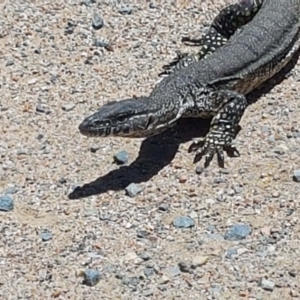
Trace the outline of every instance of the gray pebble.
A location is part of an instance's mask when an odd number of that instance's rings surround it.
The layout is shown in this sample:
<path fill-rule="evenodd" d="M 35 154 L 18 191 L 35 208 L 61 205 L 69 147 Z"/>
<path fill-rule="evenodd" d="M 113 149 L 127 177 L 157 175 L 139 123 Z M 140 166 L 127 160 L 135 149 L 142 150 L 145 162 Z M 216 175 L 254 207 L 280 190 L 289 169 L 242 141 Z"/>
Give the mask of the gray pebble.
<path fill-rule="evenodd" d="M 265 290 L 269 291 L 273 291 L 274 287 L 275 287 L 275 283 L 269 280 L 262 278 L 259 285 Z"/>
<path fill-rule="evenodd" d="M 10 66 L 14 65 L 14 61 L 12 60 L 8 60 L 10 61 L 7 61 L 5 66 L 7 67 Z"/>
<path fill-rule="evenodd" d="M 177 217 L 173 222 L 173 225 L 178 228 L 189 228 L 194 226 L 195 224 L 194 220 L 189 217 L 185 216 L 179 216 L 181 217 Z"/>
<path fill-rule="evenodd" d="M 147 252 L 144 252 L 139 255 L 144 261 L 147 261 L 151 259 L 151 255 Z"/>
<path fill-rule="evenodd" d="M 243 190 L 242 187 L 238 186 L 235 186 L 234 189 L 235 194 L 240 194 L 242 191 Z"/>
<path fill-rule="evenodd" d="M 207 231 L 211 233 L 214 233 L 216 231 L 216 227 L 213 225 L 208 225 L 206 228 Z"/>
<path fill-rule="evenodd" d="M 49 114 L 50 112 L 50 110 L 46 107 L 43 105 L 39 103 L 39 104 L 36 105 L 36 110 L 37 112 Z"/>
<path fill-rule="evenodd" d="M 44 138 L 44 134 L 40 133 L 39 133 L 36 138 L 39 140 L 43 139 Z"/>
<path fill-rule="evenodd" d="M 179 262 L 178 266 L 179 266 L 180 271 L 186 273 L 192 273 L 192 271 L 190 267 L 186 262 L 182 261 L 183 262 Z"/>
<path fill-rule="evenodd" d="M 66 103 L 68 104 L 64 104 L 62 107 L 63 110 L 66 111 L 70 111 L 74 109 L 76 105 L 73 103 Z"/>
<path fill-rule="evenodd" d="M 97 152 L 100 148 L 98 145 L 93 145 L 90 147 L 90 151 L 93 153 Z"/>
<path fill-rule="evenodd" d="M 214 179 L 213 182 L 215 184 L 219 184 L 224 182 L 226 180 L 222 179 L 224 178 L 218 177 Z"/>
<path fill-rule="evenodd" d="M 226 231 L 226 232 L 224 236 L 225 239 L 228 240 L 232 241 L 245 239 L 248 235 L 250 235 L 252 231 L 251 227 L 247 224 L 236 224 L 232 226 Z"/>
<path fill-rule="evenodd" d="M 131 281 L 131 279 L 127 276 L 123 276 L 119 279 L 122 279 L 122 283 L 125 285 L 129 285 Z"/>
<path fill-rule="evenodd" d="M 76 27 L 76 24 L 75 24 L 70 21 L 66 24 L 68 25 L 65 27 L 64 33 L 65 35 L 69 34 L 73 34 L 74 31 Z"/>
<path fill-rule="evenodd" d="M 124 15 L 128 15 L 132 13 L 132 8 L 129 6 L 123 6 L 125 7 L 121 7 L 118 11 L 120 14 Z"/>
<path fill-rule="evenodd" d="M 153 295 L 153 290 L 152 289 L 148 289 L 144 291 L 143 294 L 145 297 L 148 297 Z"/>
<path fill-rule="evenodd" d="M 173 277 L 180 275 L 181 273 L 179 266 L 175 265 L 177 266 L 173 266 L 169 267 L 168 272 L 169 270 L 169 275 Z"/>
<path fill-rule="evenodd" d="M 135 277 L 131 277 L 130 280 L 129 284 L 133 286 L 137 286 L 140 282 L 140 278 L 137 276 L 133 276 Z"/>
<path fill-rule="evenodd" d="M 195 173 L 199 175 L 203 173 L 205 169 L 203 168 L 205 167 L 197 166 L 195 172 Z"/>
<path fill-rule="evenodd" d="M 134 197 L 138 195 L 143 190 L 142 187 L 134 183 L 132 183 L 128 185 L 125 189 L 127 195 L 131 197 Z"/>
<path fill-rule="evenodd" d="M 147 237 L 149 234 L 150 233 L 145 230 L 139 230 L 137 233 L 137 237 L 140 238 L 147 238 Z"/>
<path fill-rule="evenodd" d="M 97 30 L 103 27 L 104 26 L 104 22 L 100 14 L 98 13 L 94 13 L 92 20 L 92 25 L 95 30 Z"/>
<path fill-rule="evenodd" d="M 235 248 L 231 248 L 227 249 L 227 251 L 225 257 L 229 259 L 233 257 L 235 255 L 237 255 L 237 249 Z"/>
<path fill-rule="evenodd" d="M 113 156 L 114 162 L 115 162 L 120 165 L 125 164 L 128 162 L 128 158 L 129 156 L 127 151 L 123 150 L 120 151 Z"/>
<path fill-rule="evenodd" d="M 48 241 L 52 239 L 52 232 L 48 230 L 44 230 L 44 231 L 39 234 L 39 235 L 43 242 L 44 241 Z"/>
<path fill-rule="evenodd" d="M 95 39 L 93 43 L 94 46 L 97 47 L 101 48 L 105 48 L 109 46 L 109 43 L 106 42 L 101 39 Z"/>
<path fill-rule="evenodd" d="M 80 2 L 80 5 L 84 5 L 88 7 L 92 5 L 94 3 L 96 3 L 96 0 L 84 0 Z"/>
<path fill-rule="evenodd" d="M 6 211 L 4 212 L 12 211 L 14 208 L 14 202 L 11 196 L 9 195 L 4 195 L 0 197 L 0 211 Z"/>
<path fill-rule="evenodd" d="M 161 211 L 168 211 L 169 209 L 169 205 L 165 203 L 160 203 L 158 207 L 158 210 Z"/>
<path fill-rule="evenodd" d="M 62 177 L 57 181 L 61 184 L 66 184 L 67 183 L 67 179 L 63 177 Z"/>
<path fill-rule="evenodd" d="M 117 270 L 116 266 L 112 265 L 107 265 L 105 268 L 105 272 L 109 273 L 110 274 L 118 272 L 117 271 Z"/>
<path fill-rule="evenodd" d="M 99 211 L 95 209 L 91 208 L 89 208 L 85 210 L 84 215 L 87 217 L 98 217 L 99 215 Z"/>
<path fill-rule="evenodd" d="M 294 170 L 293 176 L 293 180 L 296 182 L 300 182 L 300 169 L 296 170 Z"/>
<path fill-rule="evenodd" d="M 154 269 L 151 267 L 147 266 L 144 270 L 144 273 L 146 277 L 149 277 L 153 275 L 154 273 Z"/>
<path fill-rule="evenodd" d="M 109 221 L 111 218 L 111 214 L 107 213 L 102 213 L 104 214 L 100 214 L 99 219 L 102 221 Z"/>
<path fill-rule="evenodd" d="M 83 284 L 87 285 L 88 286 L 94 286 L 100 281 L 101 277 L 101 275 L 99 271 L 92 269 L 86 269 L 84 273 L 84 279 Z"/>
<path fill-rule="evenodd" d="M 292 277 L 296 277 L 297 273 L 297 271 L 295 270 L 292 270 L 288 271 L 288 274 Z"/>

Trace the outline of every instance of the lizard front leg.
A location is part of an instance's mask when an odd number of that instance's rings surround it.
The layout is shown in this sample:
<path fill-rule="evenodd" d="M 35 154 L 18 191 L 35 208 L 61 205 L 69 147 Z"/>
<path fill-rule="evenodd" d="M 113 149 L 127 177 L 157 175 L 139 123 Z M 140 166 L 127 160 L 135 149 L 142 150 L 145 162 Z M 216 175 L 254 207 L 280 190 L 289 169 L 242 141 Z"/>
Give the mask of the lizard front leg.
<path fill-rule="evenodd" d="M 244 25 L 250 22 L 262 5 L 264 0 L 239 0 L 239 2 L 228 6 L 222 9 L 219 14 L 215 17 L 206 34 L 200 38 L 183 37 L 181 41 L 192 46 L 201 46 L 199 51 L 195 53 L 179 52 L 173 61 L 163 66 L 164 71 L 158 74 L 161 76 L 168 75 L 176 70 L 184 68 L 191 64 L 203 59 L 225 45 L 233 34 Z"/>
<path fill-rule="evenodd" d="M 217 113 L 211 121 L 209 133 L 204 138 L 194 141 L 189 148 L 189 152 L 197 151 L 193 162 L 195 163 L 201 160 L 204 155 L 205 157 L 205 168 L 208 167 L 215 154 L 217 154 L 218 163 L 220 167 L 224 168 L 224 156 L 223 151 L 227 152 L 230 155 L 234 155 L 239 156 L 239 153 L 233 144 L 233 140 L 240 128 L 239 123 L 247 106 L 247 101 L 245 96 L 236 92 L 228 90 L 223 91 L 218 91 L 212 92 L 209 96 L 209 100 L 214 103 L 218 103 L 220 108 Z"/>

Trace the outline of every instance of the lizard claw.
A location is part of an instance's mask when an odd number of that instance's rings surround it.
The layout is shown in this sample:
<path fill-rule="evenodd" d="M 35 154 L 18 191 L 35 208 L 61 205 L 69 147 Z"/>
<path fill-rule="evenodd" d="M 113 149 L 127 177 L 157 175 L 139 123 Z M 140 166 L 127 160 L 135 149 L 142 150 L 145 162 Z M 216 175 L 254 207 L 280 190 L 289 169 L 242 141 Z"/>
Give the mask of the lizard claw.
<path fill-rule="evenodd" d="M 240 156 L 239 152 L 234 145 L 231 144 L 223 145 L 219 143 L 214 143 L 214 140 L 208 137 L 207 137 L 195 141 L 191 144 L 188 150 L 189 154 L 191 152 L 196 152 L 193 163 L 194 162 L 195 163 L 199 162 L 205 155 L 205 160 L 204 167 L 207 168 L 212 160 L 215 154 L 217 154 L 217 158 L 219 167 L 224 168 L 224 155 L 223 151 L 225 151 L 229 157 L 235 157 Z"/>

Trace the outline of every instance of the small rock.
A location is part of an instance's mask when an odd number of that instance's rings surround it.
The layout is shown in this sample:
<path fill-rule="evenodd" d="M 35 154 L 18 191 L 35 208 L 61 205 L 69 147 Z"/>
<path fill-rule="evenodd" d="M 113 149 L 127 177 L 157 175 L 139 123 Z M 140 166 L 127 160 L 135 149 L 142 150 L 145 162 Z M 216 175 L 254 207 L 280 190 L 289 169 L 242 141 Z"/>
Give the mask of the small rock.
<path fill-rule="evenodd" d="M 193 256 L 192 263 L 191 267 L 194 269 L 195 269 L 200 266 L 205 265 L 208 261 L 208 257 L 206 256 L 195 256 L 194 258 Z"/>
<path fill-rule="evenodd" d="M 275 287 L 275 283 L 269 280 L 262 278 L 259 284 L 263 289 L 269 291 L 273 291 L 274 287 Z"/>
<path fill-rule="evenodd" d="M 251 227 L 247 224 L 235 224 L 227 230 L 224 236 L 224 237 L 226 240 L 235 241 L 244 239 L 249 235 L 250 235 L 252 231 Z"/>
<path fill-rule="evenodd" d="M 237 249 L 232 247 L 232 248 L 227 249 L 227 251 L 225 257 L 229 259 L 233 257 L 233 256 L 238 254 L 238 253 Z"/>
<path fill-rule="evenodd" d="M 159 284 L 165 284 L 169 282 L 170 280 L 170 278 L 168 277 L 169 276 L 163 275 L 159 281 Z"/>
<path fill-rule="evenodd" d="M 40 133 L 39 133 L 36 138 L 39 140 L 43 139 L 44 138 L 44 134 Z"/>
<path fill-rule="evenodd" d="M 190 213 L 189 217 L 193 219 L 197 219 L 198 218 L 198 214 L 194 211 Z"/>
<path fill-rule="evenodd" d="M 7 61 L 5 66 L 7 67 L 10 66 L 14 65 L 14 61 L 12 60 L 8 60 L 10 61 Z"/>
<path fill-rule="evenodd" d="M 43 242 L 44 241 L 48 241 L 52 239 L 52 232 L 48 230 L 43 230 L 45 231 L 42 231 L 39 235 Z"/>
<path fill-rule="evenodd" d="M 90 147 L 90 151 L 93 153 L 97 152 L 100 148 L 98 145 L 93 145 Z"/>
<path fill-rule="evenodd" d="M 39 104 L 36 105 L 36 110 L 37 112 L 49 114 L 50 112 L 50 110 L 43 105 L 39 103 Z"/>
<path fill-rule="evenodd" d="M 38 80 L 37 78 L 32 78 L 28 80 L 27 83 L 29 85 L 35 84 Z"/>
<path fill-rule="evenodd" d="M 198 176 L 199 175 L 203 173 L 205 169 L 203 168 L 205 167 L 197 166 L 195 172 Z"/>
<path fill-rule="evenodd" d="M 76 105 L 73 103 L 66 103 L 68 104 L 64 104 L 62 107 L 63 110 L 66 111 L 70 111 L 74 109 Z"/>
<path fill-rule="evenodd" d="M 190 273 L 192 272 L 190 268 L 190 267 L 186 262 L 182 261 L 183 262 L 179 262 L 178 266 L 179 266 L 180 271 L 184 273 Z"/>
<path fill-rule="evenodd" d="M 169 209 L 169 205 L 165 203 L 160 203 L 158 207 L 158 210 L 161 211 L 168 211 Z"/>
<path fill-rule="evenodd" d="M 70 21 L 66 24 L 68 25 L 65 27 L 64 33 L 65 35 L 69 34 L 73 34 L 74 31 L 76 27 L 76 24 Z"/>
<path fill-rule="evenodd" d="M 94 46 L 97 47 L 101 48 L 105 48 L 109 47 L 109 43 L 104 41 L 105 40 L 99 39 L 95 39 L 93 43 Z"/>
<path fill-rule="evenodd" d="M 142 187 L 134 183 L 132 183 L 128 185 L 125 189 L 127 195 L 131 197 L 135 197 L 136 196 L 140 193 L 141 193 L 143 189 L 142 188 Z"/>
<path fill-rule="evenodd" d="M 148 232 L 145 230 L 139 230 L 137 233 L 137 237 L 140 238 L 147 238 L 149 236 L 149 232 Z"/>
<path fill-rule="evenodd" d="M 87 217 L 91 217 L 91 216 L 95 217 L 99 217 L 99 211 L 95 209 L 91 208 L 89 208 L 85 210 L 84 215 Z"/>
<path fill-rule="evenodd" d="M 6 211 L 4 212 L 12 211 L 14 208 L 14 202 L 11 196 L 7 195 L 4 195 L 0 197 L 0 211 Z"/>
<path fill-rule="evenodd" d="M 101 273 L 99 271 L 92 269 L 88 269 L 84 271 L 83 275 L 84 279 L 83 284 L 87 285 L 88 286 L 94 286 L 100 281 L 101 277 Z"/>
<path fill-rule="evenodd" d="M 141 279 L 137 276 L 132 276 L 134 277 L 129 278 L 129 282 L 128 285 L 137 286 L 139 284 L 140 280 Z"/>
<path fill-rule="evenodd" d="M 94 13 L 92 20 L 92 25 L 95 30 L 97 30 L 103 27 L 104 26 L 104 22 L 100 14 L 98 13 Z"/>
<path fill-rule="evenodd" d="M 154 273 L 154 269 L 152 267 L 148 267 L 148 266 L 144 269 L 144 273 L 146 277 L 149 277 L 153 275 Z"/>
<path fill-rule="evenodd" d="M 179 266 L 175 265 L 177 266 L 171 266 L 168 270 L 171 277 L 174 277 L 180 275 L 181 272 Z"/>
<path fill-rule="evenodd" d="M 243 190 L 242 187 L 238 186 L 236 186 L 232 189 L 234 189 L 235 194 L 240 194 L 242 191 Z"/>
<path fill-rule="evenodd" d="M 62 177 L 57 181 L 61 184 L 66 184 L 67 183 L 67 179 L 63 177 Z"/>
<path fill-rule="evenodd" d="M 206 230 L 210 233 L 215 233 L 216 231 L 216 226 L 214 225 L 208 225 L 206 228 Z"/>
<path fill-rule="evenodd" d="M 126 7 L 122 7 L 117 11 L 121 14 L 124 15 L 128 15 L 132 13 L 132 8 L 129 6 L 124 6 Z"/>
<path fill-rule="evenodd" d="M 292 277 L 296 277 L 297 273 L 296 270 L 291 270 L 287 273 Z"/>
<path fill-rule="evenodd" d="M 173 222 L 173 225 L 178 228 L 189 228 L 194 226 L 195 224 L 194 220 L 189 217 L 185 216 L 181 216 L 177 217 Z"/>
<path fill-rule="evenodd" d="M 148 297 L 153 295 L 153 290 L 152 289 L 148 289 L 144 291 L 143 294 L 145 297 Z"/>
<path fill-rule="evenodd" d="M 300 169 L 296 170 L 295 169 L 293 176 L 293 180 L 296 182 L 300 182 Z"/>
<path fill-rule="evenodd" d="M 128 158 L 129 156 L 127 151 L 123 150 L 120 151 L 113 156 L 114 162 L 115 162 L 120 165 L 125 164 L 128 162 Z"/>
<path fill-rule="evenodd" d="M 122 283 L 125 285 L 129 285 L 130 283 L 130 278 L 127 276 L 122 276 L 121 280 L 122 278 Z"/>
<path fill-rule="evenodd" d="M 187 176 L 183 175 L 181 177 L 180 175 L 179 182 L 181 183 L 185 183 L 187 180 Z"/>
<path fill-rule="evenodd" d="M 151 255 L 147 252 L 144 252 L 139 255 L 140 257 L 141 258 L 145 261 L 147 261 L 151 259 Z"/>

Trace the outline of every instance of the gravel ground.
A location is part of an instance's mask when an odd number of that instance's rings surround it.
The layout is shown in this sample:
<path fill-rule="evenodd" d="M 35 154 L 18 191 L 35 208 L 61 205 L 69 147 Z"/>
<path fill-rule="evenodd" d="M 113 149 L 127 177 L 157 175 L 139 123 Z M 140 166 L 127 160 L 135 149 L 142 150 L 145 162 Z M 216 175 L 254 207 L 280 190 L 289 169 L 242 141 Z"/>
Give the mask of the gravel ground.
<path fill-rule="evenodd" d="M 90 0 L 48 1 L 20 1 L 1 3 L 0 49 L 1 79 L 0 119 L 1 123 L 0 156 L 0 220 L 1 228 L 0 251 L 0 299 L 285 299 L 300 298 L 299 225 L 300 159 L 299 102 L 300 78 L 297 66 L 283 76 L 280 85 L 271 80 L 272 89 L 264 94 L 248 108 L 241 123 L 242 129 L 237 139 L 237 146 L 241 154 L 240 158 L 227 158 L 225 170 L 219 170 L 215 160 L 206 171 L 192 164 L 193 156 L 186 152 L 192 138 L 199 136 L 199 128 L 207 129 L 207 122 L 184 120 L 175 128 L 149 139 L 89 139 L 79 134 L 77 127 L 82 119 L 106 102 L 149 93 L 157 81 L 162 66 L 174 57 L 176 50 L 186 50 L 179 40 L 186 35 L 197 36 L 228 1 L 171 1 L 96 1 Z M 114 155 L 123 150 L 118 159 L 129 161 L 123 165 L 114 164 Z"/>

